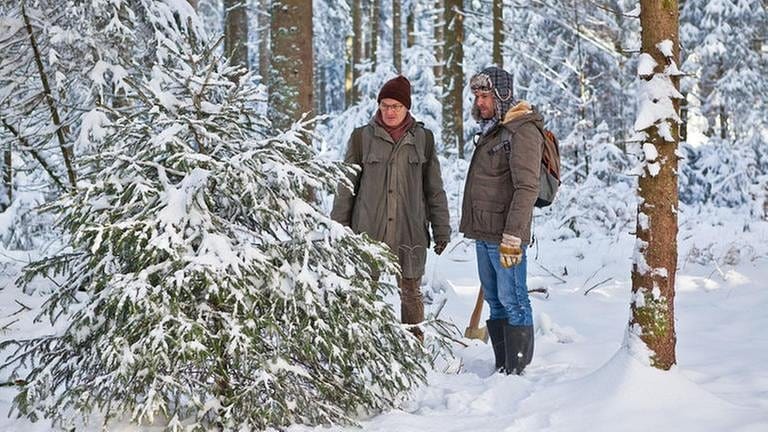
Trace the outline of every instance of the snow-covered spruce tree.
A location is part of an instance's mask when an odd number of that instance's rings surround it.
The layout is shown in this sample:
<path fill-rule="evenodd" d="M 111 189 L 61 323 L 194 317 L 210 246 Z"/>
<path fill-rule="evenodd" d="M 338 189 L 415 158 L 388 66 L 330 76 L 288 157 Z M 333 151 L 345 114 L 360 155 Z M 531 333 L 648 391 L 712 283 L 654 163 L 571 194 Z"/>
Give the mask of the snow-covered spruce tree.
<path fill-rule="evenodd" d="M 230 80 L 232 71 L 209 59 L 213 50 L 192 52 L 169 47 L 168 63 L 154 68 L 149 78 L 126 78 L 130 111 L 110 112 L 111 130 L 100 155 L 82 159 L 78 188 L 49 207 L 58 214 L 71 249 L 28 266 L 19 283 L 27 284 L 39 276 L 55 276 L 61 283 L 40 314 L 68 320 L 61 333 L 39 338 L 2 342 L 0 350 L 12 350 L 4 365 L 25 381 L 14 401 L 14 410 L 34 420 L 44 416 L 61 425 L 103 414 L 106 427 L 114 420 L 163 425 L 169 430 L 206 430 L 210 427 L 249 430 L 303 423 L 352 422 L 361 409 L 375 410 L 393 405 L 402 394 L 424 380 L 423 349 L 403 328 L 382 296 L 392 286 L 371 280 L 376 270 L 388 275 L 397 270 L 386 248 L 339 226 L 302 197 L 307 187 L 330 192 L 349 170 L 339 163 L 318 159 L 308 141 L 307 119 L 293 125 L 287 132 L 274 132 L 254 110 L 256 91 L 246 75 L 236 84 Z"/>
<path fill-rule="evenodd" d="M 179 40 L 188 34 L 202 40 L 203 35 L 194 12 L 186 1 L 166 0 L 134 0 L 117 2 L 105 0 L 71 0 L 63 8 L 60 0 L 25 0 L 0 3 L 0 137 L 4 161 L 10 155 L 11 164 L 3 163 L 4 183 L 11 185 L 0 198 L 1 219 L 0 240 L 6 247 L 28 249 L 46 241 L 52 235 L 48 218 L 30 210 L 38 205 L 54 199 L 63 191 L 73 187 L 80 174 L 75 170 L 75 161 L 82 155 L 101 151 L 90 137 L 99 134 L 103 112 L 95 109 L 98 104 L 116 107 L 121 103 L 119 95 L 125 86 L 122 80 L 128 74 L 149 70 L 164 56 L 166 40 Z"/>

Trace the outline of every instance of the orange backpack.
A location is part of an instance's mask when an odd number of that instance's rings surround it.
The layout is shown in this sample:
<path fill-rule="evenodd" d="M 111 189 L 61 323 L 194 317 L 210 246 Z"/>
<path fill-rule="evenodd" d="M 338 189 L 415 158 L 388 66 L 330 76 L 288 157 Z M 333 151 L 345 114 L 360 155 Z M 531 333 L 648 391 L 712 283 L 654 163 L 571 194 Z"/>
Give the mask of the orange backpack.
<path fill-rule="evenodd" d="M 535 206 L 538 207 L 545 207 L 551 205 L 554 200 L 561 181 L 559 142 L 553 133 L 546 128 L 541 131 L 544 138 L 542 157 L 542 165 L 540 175 L 540 185 L 539 192 Z"/>

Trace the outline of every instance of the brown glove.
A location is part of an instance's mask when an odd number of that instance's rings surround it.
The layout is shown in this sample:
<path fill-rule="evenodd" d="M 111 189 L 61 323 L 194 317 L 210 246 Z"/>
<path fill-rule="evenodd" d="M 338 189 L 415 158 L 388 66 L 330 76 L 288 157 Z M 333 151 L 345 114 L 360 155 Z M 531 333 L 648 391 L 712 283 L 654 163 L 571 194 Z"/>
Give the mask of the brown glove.
<path fill-rule="evenodd" d="M 448 242 L 446 241 L 436 241 L 433 249 L 434 251 L 437 255 L 441 255 L 444 250 L 446 249 Z"/>
<path fill-rule="evenodd" d="M 501 243 L 499 249 L 501 267 L 509 268 L 520 263 L 522 260 L 521 240 L 517 237 L 509 234 L 503 234 Z"/>

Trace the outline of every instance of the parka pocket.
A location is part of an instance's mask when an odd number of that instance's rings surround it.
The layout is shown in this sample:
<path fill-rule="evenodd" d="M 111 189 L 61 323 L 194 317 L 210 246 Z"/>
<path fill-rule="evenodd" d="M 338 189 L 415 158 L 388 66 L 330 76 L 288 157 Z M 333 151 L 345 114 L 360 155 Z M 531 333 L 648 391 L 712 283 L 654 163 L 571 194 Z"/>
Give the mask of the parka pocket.
<path fill-rule="evenodd" d="M 409 174 L 420 181 L 423 175 L 423 168 L 427 160 L 425 156 L 415 149 L 411 149 L 407 154 L 408 165 L 409 169 Z"/>
<path fill-rule="evenodd" d="M 418 152 L 419 151 L 410 151 L 408 154 L 408 160 L 410 164 L 424 164 L 426 161 L 426 157 Z"/>
<path fill-rule="evenodd" d="M 475 200 L 472 204 L 472 218 L 473 230 L 477 232 L 492 233 L 501 233 L 504 228 L 506 220 L 506 208 L 505 204 L 488 201 Z"/>
<path fill-rule="evenodd" d="M 426 259 L 426 248 L 420 245 L 409 246 L 407 245 L 400 245 L 398 248 L 397 254 L 402 273 L 402 277 L 410 279 L 418 278 L 423 276 Z"/>
<path fill-rule="evenodd" d="M 366 156 L 364 162 L 366 164 L 377 164 L 382 162 L 384 158 L 380 155 L 372 152 L 367 155 Z"/>

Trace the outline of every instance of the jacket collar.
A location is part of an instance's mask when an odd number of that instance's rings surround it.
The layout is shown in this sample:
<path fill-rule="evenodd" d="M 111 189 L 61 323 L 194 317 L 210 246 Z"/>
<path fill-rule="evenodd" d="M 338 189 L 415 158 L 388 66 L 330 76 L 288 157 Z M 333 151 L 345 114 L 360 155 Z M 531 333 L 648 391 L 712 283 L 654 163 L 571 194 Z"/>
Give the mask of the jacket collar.
<path fill-rule="evenodd" d="M 369 125 L 373 126 L 374 136 L 375 136 L 384 140 L 392 144 L 393 146 L 397 144 L 386 130 L 380 125 L 376 121 L 375 117 L 370 120 Z M 423 125 L 423 123 L 418 121 L 414 120 L 411 126 L 405 133 L 401 139 L 402 144 L 408 144 L 413 145 L 415 134 L 415 130 L 417 126 Z"/>

